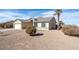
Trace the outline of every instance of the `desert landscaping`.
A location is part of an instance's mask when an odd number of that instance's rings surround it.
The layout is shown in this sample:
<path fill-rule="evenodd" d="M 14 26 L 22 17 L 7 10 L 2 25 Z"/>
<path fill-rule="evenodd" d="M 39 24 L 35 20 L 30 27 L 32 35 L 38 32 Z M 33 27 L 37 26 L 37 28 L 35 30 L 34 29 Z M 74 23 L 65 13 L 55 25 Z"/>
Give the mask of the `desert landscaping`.
<path fill-rule="evenodd" d="M 63 10 L 61 9 L 56 9 L 53 14 L 52 17 L 41 17 L 43 16 L 35 18 L 22 19 L 18 19 L 16 18 L 15 20 L 7 21 L 3 23 L 0 23 L 0 50 L 78 50 L 79 48 L 79 28 L 78 24 L 74 23 L 76 24 L 68 24 L 68 21 L 66 24 L 63 20 L 65 19 L 62 20 L 60 16 L 62 15 Z M 70 23 L 72 23 L 71 21 Z"/>
<path fill-rule="evenodd" d="M 15 30 L 11 29 L 11 30 L 8 31 L 8 30 L 1 32 L 0 33 L 0 50 L 69 50 L 73 49 L 71 50 L 77 49 L 75 50 L 79 49 L 79 37 L 70 36 L 64 35 L 64 33 L 60 30 L 49 30 L 51 31 L 47 30 L 49 31 L 45 30 L 47 31 L 40 30 L 42 31 L 37 31 L 37 35 L 33 36 L 29 36 L 25 31 L 26 30 Z"/>

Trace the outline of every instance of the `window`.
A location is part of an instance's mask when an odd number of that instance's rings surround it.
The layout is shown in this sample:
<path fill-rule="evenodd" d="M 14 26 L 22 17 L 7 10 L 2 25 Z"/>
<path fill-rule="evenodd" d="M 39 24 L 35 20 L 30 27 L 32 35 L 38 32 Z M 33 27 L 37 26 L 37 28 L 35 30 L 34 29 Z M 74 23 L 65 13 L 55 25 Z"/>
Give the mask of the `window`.
<path fill-rule="evenodd" d="M 45 23 L 42 23 L 42 27 L 45 27 Z"/>

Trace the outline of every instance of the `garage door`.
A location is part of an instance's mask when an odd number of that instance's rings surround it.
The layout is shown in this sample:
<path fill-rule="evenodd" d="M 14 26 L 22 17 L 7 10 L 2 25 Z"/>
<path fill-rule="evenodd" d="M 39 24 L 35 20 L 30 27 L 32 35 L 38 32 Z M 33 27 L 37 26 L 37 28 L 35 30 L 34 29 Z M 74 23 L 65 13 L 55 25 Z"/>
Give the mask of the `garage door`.
<path fill-rule="evenodd" d="M 21 29 L 21 27 L 22 29 L 21 24 L 15 24 L 14 28 L 15 26 L 15 29 Z"/>

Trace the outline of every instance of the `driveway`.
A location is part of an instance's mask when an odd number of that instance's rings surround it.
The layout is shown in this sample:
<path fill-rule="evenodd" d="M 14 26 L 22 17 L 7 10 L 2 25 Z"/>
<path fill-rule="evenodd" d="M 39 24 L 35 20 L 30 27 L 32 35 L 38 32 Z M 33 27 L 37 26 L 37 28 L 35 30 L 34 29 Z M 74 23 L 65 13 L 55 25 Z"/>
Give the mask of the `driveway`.
<path fill-rule="evenodd" d="M 0 49 L 3 50 L 78 50 L 79 48 L 79 37 L 75 37 L 69 36 L 63 34 L 62 31 L 58 30 L 43 31 L 37 31 L 37 35 L 35 36 L 30 36 L 24 32 L 26 31 L 24 30 L 11 30 L 7 31 L 3 32 L 5 33 L 0 34 Z"/>

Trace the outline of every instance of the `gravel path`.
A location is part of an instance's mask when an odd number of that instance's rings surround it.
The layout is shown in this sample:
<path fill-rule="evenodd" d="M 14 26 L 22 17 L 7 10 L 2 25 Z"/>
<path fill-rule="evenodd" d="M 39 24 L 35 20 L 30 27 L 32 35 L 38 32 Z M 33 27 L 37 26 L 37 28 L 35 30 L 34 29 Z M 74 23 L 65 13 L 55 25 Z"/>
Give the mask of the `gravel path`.
<path fill-rule="evenodd" d="M 78 50 L 79 48 L 79 38 L 77 37 L 68 36 L 64 35 L 61 31 L 54 30 L 46 31 L 37 31 L 37 35 L 35 36 L 30 36 L 27 34 L 26 34 L 24 30 L 11 30 L 1 33 L 0 34 L 0 49 L 3 50 Z"/>

